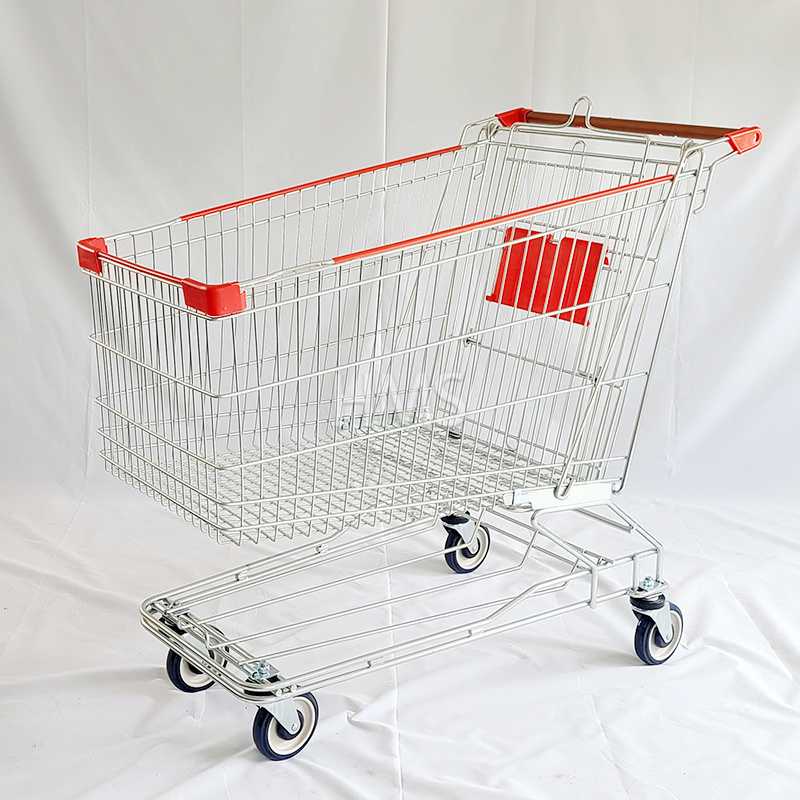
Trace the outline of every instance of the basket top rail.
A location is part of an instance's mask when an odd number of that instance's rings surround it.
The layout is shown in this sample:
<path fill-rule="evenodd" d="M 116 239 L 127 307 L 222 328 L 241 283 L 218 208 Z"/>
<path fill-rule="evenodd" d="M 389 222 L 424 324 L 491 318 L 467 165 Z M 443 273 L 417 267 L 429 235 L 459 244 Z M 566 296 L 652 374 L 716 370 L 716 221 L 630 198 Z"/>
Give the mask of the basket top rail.
<path fill-rule="evenodd" d="M 526 134 L 566 134 L 583 138 L 642 144 L 647 152 L 654 136 L 659 144 L 678 149 L 682 155 L 726 141 L 731 149 L 714 163 L 757 147 L 763 137 L 759 128 L 726 128 L 595 117 L 590 116 L 591 104 L 588 98 L 579 98 L 570 114 L 557 114 L 518 108 L 466 126 L 461 144 L 336 175 L 186 214 L 171 222 L 106 238 L 92 237 L 78 242 L 78 262 L 82 270 L 103 277 L 103 263 L 112 264 L 151 279 L 180 288 L 188 310 L 210 318 L 224 317 L 247 310 L 246 289 L 294 276 L 306 271 L 379 256 L 561 208 L 674 180 L 677 172 L 640 180 L 633 180 L 620 186 L 579 195 L 509 213 L 496 215 L 416 236 L 401 236 L 398 240 L 288 267 L 259 277 L 222 283 L 208 283 L 168 273 L 109 252 L 108 242 L 150 232 L 179 223 L 201 222 L 225 212 L 296 195 L 304 191 L 403 167 L 423 163 L 489 144 L 507 148 L 519 144 L 514 138 Z M 585 102 L 585 114 L 576 113 Z"/>

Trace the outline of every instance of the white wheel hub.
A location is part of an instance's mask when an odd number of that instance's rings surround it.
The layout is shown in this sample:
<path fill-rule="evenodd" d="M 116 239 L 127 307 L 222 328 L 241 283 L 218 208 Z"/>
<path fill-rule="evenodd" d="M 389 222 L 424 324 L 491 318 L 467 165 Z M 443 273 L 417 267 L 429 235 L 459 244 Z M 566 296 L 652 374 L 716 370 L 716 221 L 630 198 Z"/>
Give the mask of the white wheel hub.
<path fill-rule="evenodd" d="M 310 700 L 304 696 L 298 696 L 294 700 L 300 720 L 300 728 L 296 734 L 288 734 L 283 727 L 273 715 L 270 719 L 267 730 L 267 738 L 269 746 L 276 754 L 285 756 L 293 754 L 303 747 L 310 738 L 315 728 L 316 709 Z"/>
<path fill-rule="evenodd" d="M 179 671 L 181 679 L 189 686 L 193 688 L 199 688 L 208 685 L 212 680 L 208 675 L 197 669 L 184 658 L 180 658 Z"/>

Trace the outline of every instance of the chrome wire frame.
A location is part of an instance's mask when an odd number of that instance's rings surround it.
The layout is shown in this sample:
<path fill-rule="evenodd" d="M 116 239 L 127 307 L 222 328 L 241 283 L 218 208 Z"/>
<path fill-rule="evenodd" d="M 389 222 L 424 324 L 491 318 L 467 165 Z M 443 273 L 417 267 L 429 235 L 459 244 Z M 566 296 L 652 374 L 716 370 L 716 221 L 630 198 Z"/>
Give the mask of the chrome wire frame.
<path fill-rule="evenodd" d="M 487 119 L 465 129 L 461 147 L 108 239 L 109 254 L 164 273 L 213 284 L 238 281 L 246 293 L 246 311 L 212 319 L 185 306 L 179 286 L 102 257 L 103 273 L 91 276 L 104 458 L 111 471 L 169 506 L 222 542 L 257 542 L 306 537 L 306 544 L 145 601 L 141 615 L 148 630 L 239 697 L 265 703 L 509 628 L 622 596 L 637 587 L 644 570 L 662 587 L 662 546 L 611 502 L 624 484 L 664 316 L 691 213 L 704 205 L 720 141 L 703 144 L 633 135 L 519 124 L 506 129 Z M 442 514 L 462 513 L 475 527 L 486 520 L 508 546 L 505 565 L 468 576 L 448 574 L 431 527 Z M 384 597 L 336 609 L 337 589 L 347 582 L 394 581 L 433 562 L 442 567 L 438 576 L 425 566 L 427 586 Z M 554 510 L 573 510 L 626 542 L 614 555 L 558 534 L 541 520 Z M 566 299 L 543 255 L 548 249 L 567 250 L 568 272 L 580 287 L 591 270 L 591 296 Z M 475 581 L 485 582 L 485 603 L 458 600 Z M 297 656 L 322 658 L 314 668 L 276 666 Z M 525 266 L 516 286 L 507 284 L 512 256 Z M 314 611 L 294 617 L 294 607 L 311 597 Z M 332 564 L 345 570 L 348 577 L 324 578 Z M 334 623 L 345 632 L 326 637 L 325 629 Z M 374 566 L 346 571 L 364 558 Z"/>
<path fill-rule="evenodd" d="M 646 576 L 653 577 L 662 591 L 668 584 L 662 580 L 663 549 L 659 542 L 612 501 L 575 506 L 561 503 L 558 507 L 530 512 L 496 509 L 481 516 L 491 522 L 494 554 L 500 536 L 503 543 L 493 569 L 465 575 L 441 572 L 425 586 L 419 588 L 420 568 L 432 562 L 443 567 L 441 540 L 431 520 L 403 525 L 368 537 L 341 537 L 315 546 L 306 544 L 145 600 L 141 607 L 143 624 L 155 636 L 241 699 L 266 705 L 381 668 L 393 666 L 470 641 L 625 596 Z M 581 542 L 588 532 L 580 529 L 568 539 L 543 522 L 547 514 L 570 512 L 604 528 L 601 553 Z M 368 563 L 369 569 L 353 569 L 353 562 Z M 484 600 L 475 603 L 477 582 Z M 347 584 L 358 586 L 358 593 L 342 589 Z"/>

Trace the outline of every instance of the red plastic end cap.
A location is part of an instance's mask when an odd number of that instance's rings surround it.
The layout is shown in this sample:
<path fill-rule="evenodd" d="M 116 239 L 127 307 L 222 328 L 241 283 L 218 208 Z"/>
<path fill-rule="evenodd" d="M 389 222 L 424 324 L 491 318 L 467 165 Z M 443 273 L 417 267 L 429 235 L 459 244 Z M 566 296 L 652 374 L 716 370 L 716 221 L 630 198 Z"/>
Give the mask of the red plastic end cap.
<path fill-rule="evenodd" d="M 763 137 L 761 129 L 757 127 L 749 127 L 740 129 L 731 133 L 726 134 L 733 149 L 738 153 L 743 153 L 760 145 Z"/>
<path fill-rule="evenodd" d="M 508 127 L 518 123 L 525 123 L 527 120 L 527 115 L 530 109 L 520 107 L 520 108 L 515 109 L 497 114 L 496 117 L 504 127 Z"/>
<path fill-rule="evenodd" d="M 215 285 L 204 284 L 191 279 L 182 279 L 181 284 L 186 305 L 211 317 L 219 317 L 226 316 L 240 312 L 246 309 L 246 297 L 238 282 Z"/>
<path fill-rule="evenodd" d="M 102 268 L 99 256 L 100 253 L 108 253 L 107 245 L 103 238 L 88 238 L 78 242 L 77 247 L 79 266 L 83 269 L 97 274 L 101 274 Z"/>

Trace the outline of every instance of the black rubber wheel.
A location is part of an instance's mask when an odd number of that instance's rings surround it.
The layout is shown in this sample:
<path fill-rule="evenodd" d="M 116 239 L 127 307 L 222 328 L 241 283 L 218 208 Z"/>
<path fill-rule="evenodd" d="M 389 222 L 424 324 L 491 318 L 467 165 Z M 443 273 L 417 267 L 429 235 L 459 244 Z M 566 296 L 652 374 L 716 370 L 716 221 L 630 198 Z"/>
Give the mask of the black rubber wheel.
<path fill-rule="evenodd" d="M 658 665 L 667 661 L 675 652 L 680 642 L 683 631 L 683 618 L 681 610 L 674 604 L 669 604 L 673 635 L 671 640 L 667 643 L 661 636 L 653 619 L 643 614 L 637 614 L 638 621 L 634 637 L 634 650 L 641 661 L 648 665 Z"/>
<path fill-rule="evenodd" d="M 444 554 L 445 560 L 449 568 L 457 573 L 463 574 L 473 572 L 482 564 L 489 552 L 491 541 L 488 527 L 482 524 L 476 531 L 473 543 L 473 547 L 477 542 L 477 549 L 472 553 L 465 545 L 465 541 L 459 532 L 455 529 L 444 526 L 447 533 L 445 549 L 450 551 Z M 450 548 L 460 548 L 451 551 Z"/>
<path fill-rule="evenodd" d="M 272 760 L 286 760 L 296 755 L 307 745 L 316 729 L 318 720 L 318 704 L 313 694 L 307 693 L 294 698 L 300 721 L 300 729 L 294 734 L 287 731 L 266 708 L 260 707 L 254 719 L 253 730 L 254 743 L 261 754 Z"/>

